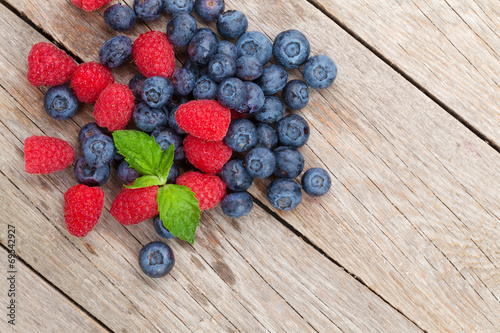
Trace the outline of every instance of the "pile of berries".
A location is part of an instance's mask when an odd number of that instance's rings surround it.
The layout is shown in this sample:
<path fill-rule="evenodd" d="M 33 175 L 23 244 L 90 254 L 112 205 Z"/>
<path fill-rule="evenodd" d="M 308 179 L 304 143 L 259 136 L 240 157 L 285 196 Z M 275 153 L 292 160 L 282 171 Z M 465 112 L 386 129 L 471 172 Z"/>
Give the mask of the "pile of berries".
<path fill-rule="evenodd" d="M 282 31 L 273 42 L 260 31 L 247 31 L 248 21 L 242 12 L 234 10 L 225 11 L 224 0 L 134 0 L 133 8 L 120 4 L 109 6 L 104 13 L 105 24 L 117 31 L 126 31 L 133 28 L 138 18 L 144 21 L 156 20 L 165 11 L 170 17 L 165 32 L 151 31 L 140 35 L 134 42 L 127 36 L 113 37 L 104 43 L 98 53 L 100 61 L 78 64 L 63 51 L 48 43 L 35 43 L 29 55 L 28 81 L 34 86 L 51 86 L 44 97 L 44 108 L 50 117 L 61 120 L 71 118 L 77 111 L 79 102 L 94 103 L 95 123 L 86 124 L 77 135 L 82 149 L 74 169 L 74 176 L 79 185 L 70 188 L 65 194 L 64 214 L 68 232 L 82 238 L 97 224 L 103 208 L 104 192 L 99 188 L 108 180 L 112 163 L 117 163 L 118 176 L 126 184 L 132 184 L 142 174 L 130 166 L 116 150 L 111 132 L 133 127 L 151 135 L 164 151 L 174 144 L 174 161 L 167 182 L 188 186 L 195 194 L 201 210 L 210 209 L 220 203 L 225 214 L 234 219 L 248 214 L 253 206 L 252 197 L 246 192 L 255 178 L 275 177 L 267 189 L 267 198 L 272 206 L 280 210 L 294 209 L 302 201 L 302 188 L 308 195 L 321 196 L 329 190 L 331 181 L 327 171 L 314 167 L 303 173 L 304 157 L 298 149 L 307 143 L 311 128 L 303 117 L 295 113 L 286 114 L 286 110 L 300 110 L 309 103 L 310 88 L 321 89 L 329 87 L 336 78 L 337 71 L 335 63 L 325 55 L 310 56 L 310 46 L 306 37 L 297 30 Z M 121 224 L 130 225 L 152 218 L 158 234 L 166 239 L 174 237 L 164 226 L 158 215 L 157 185 L 136 189 L 124 188 L 114 199 L 110 212 Z M 57 138 L 33 136 L 25 140 L 25 168 L 28 173 L 44 174 L 62 170 L 73 163 L 76 154 L 69 144 Z M 171 270 L 175 260 L 171 248 L 162 242 L 154 242 L 145 246 L 139 256 L 140 267 L 151 277 L 163 276 Z M 132 60 L 140 71 L 127 85 L 115 83 L 111 70 Z M 75 5 L 87 11 L 95 10 L 107 4 L 110 0 L 71 0 Z M 192 13 L 193 9 L 203 21 L 217 21 L 217 31 L 225 40 L 220 40 L 211 29 L 199 28 Z M 187 49 L 189 58 L 181 68 L 175 69 L 174 47 Z M 302 67 L 303 80 L 288 80 L 287 69 L 296 69 Z M 301 185 L 293 179 L 302 174 Z M 274 56 L 275 63 L 267 64 Z"/>

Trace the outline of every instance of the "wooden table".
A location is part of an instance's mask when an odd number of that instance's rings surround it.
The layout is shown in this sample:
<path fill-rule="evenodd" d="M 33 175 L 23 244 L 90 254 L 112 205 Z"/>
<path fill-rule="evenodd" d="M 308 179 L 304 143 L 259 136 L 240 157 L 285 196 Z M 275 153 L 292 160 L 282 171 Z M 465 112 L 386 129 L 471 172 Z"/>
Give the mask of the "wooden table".
<path fill-rule="evenodd" d="M 332 189 L 326 196 L 316 199 L 305 195 L 302 204 L 292 212 L 275 211 L 264 196 L 267 181 L 256 181 L 249 191 L 256 199 L 252 214 L 234 221 L 224 216 L 220 207 L 203 213 L 194 247 L 179 240 L 169 242 L 176 254 L 176 266 L 168 277 L 149 279 L 138 268 L 137 255 L 143 245 L 158 238 L 150 221 L 124 228 L 109 215 L 110 202 L 122 186 L 115 173 L 105 187 L 105 210 L 95 230 L 82 240 L 72 236 L 65 229 L 62 211 L 64 191 L 76 184 L 71 169 L 41 177 L 23 172 L 23 141 L 30 135 L 58 136 L 78 148 L 77 131 L 92 119 L 92 106 L 86 105 L 72 120 L 52 121 L 41 108 L 45 88 L 33 88 L 26 80 L 28 51 L 35 42 L 50 41 L 68 51 L 79 62 L 96 61 L 100 44 L 117 33 L 104 26 L 103 10 L 87 14 L 66 1 L 1 0 L 0 5 L 0 189 L 2 264 L 2 313 L 0 332 L 189 332 L 373 332 L 500 332 L 500 6 L 497 0 L 371 0 L 250 0 L 228 0 L 225 8 L 242 10 L 249 19 L 249 30 L 260 30 L 273 39 L 280 31 L 293 28 L 302 31 L 311 41 L 312 54 L 327 54 L 335 60 L 340 72 L 332 88 L 312 92 L 309 106 L 298 112 L 311 123 L 309 144 L 301 148 L 307 167 L 325 167 L 332 175 Z M 9 224 L 16 229 L 16 326 L 7 323 L 9 281 L 7 259 Z M 167 16 L 157 21 L 139 25 L 127 35 L 133 39 L 149 29 L 165 31 Z M 136 71 L 132 65 L 113 71 L 118 82 L 126 83 Z M 289 78 L 301 78 L 299 70 L 293 70 Z M 186 56 L 179 53 L 179 65 Z"/>

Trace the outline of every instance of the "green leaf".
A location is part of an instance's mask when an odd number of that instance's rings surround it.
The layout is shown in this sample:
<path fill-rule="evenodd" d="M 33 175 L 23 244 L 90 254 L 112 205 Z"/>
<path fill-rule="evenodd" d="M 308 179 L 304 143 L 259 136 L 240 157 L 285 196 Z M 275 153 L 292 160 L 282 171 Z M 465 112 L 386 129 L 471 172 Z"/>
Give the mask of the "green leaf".
<path fill-rule="evenodd" d="M 158 170 L 158 175 L 163 178 L 167 179 L 169 174 L 170 169 L 173 163 L 174 155 L 174 148 L 175 150 L 174 144 L 171 144 L 166 150 L 161 157 L 160 164 Z"/>
<path fill-rule="evenodd" d="M 132 130 L 119 130 L 112 133 L 115 145 L 119 153 L 123 155 L 131 167 L 143 175 L 158 175 L 158 169 L 163 153 L 160 146 L 155 142 L 154 138 L 143 132 Z"/>
<path fill-rule="evenodd" d="M 158 176 L 154 175 L 146 175 L 136 179 L 133 184 L 129 186 L 125 185 L 126 188 L 134 189 L 139 188 L 147 187 L 156 185 L 159 186 L 164 185 L 166 182 L 166 178 L 159 178 Z"/>
<path fill-rule="evenodd" d="M 194 243 L 194 238 L 197 226 L 199 225 L 200 211 L 199 206 L 199 202 L 196 198 L 194 193 L 188 187 L 179 185 L 165 185 L 159 189 L 157 196 L 158 205 L 160 218 L 161 218 L 165 227 L 174 235 L 192 244 Z"/>

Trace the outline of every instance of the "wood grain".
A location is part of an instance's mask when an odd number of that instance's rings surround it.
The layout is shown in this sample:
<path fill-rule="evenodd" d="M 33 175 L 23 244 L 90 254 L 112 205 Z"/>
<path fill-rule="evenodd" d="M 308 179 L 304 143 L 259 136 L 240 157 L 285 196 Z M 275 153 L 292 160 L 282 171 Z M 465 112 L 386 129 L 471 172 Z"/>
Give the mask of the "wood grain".
<path fill-rule="evenodd" d="M 495 145 L 500 146 L 500 66 L 500 6 L 497 0 L 416 0 L 410 1 L 388 0 L 309 0 L 344 25 L 430 93 L 491 140 Z"/>

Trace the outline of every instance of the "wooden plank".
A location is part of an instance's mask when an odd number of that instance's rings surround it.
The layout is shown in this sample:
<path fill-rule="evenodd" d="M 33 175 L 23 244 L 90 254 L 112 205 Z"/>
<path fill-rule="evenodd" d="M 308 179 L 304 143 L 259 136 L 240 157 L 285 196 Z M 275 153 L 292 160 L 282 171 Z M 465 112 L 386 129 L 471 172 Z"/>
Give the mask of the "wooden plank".
<path fill-rule="evenodd" d="M 500 61 L 500 7 L 497 0 L 416 0 L 410 1 L 388 0 L 308 0 L 339 21 L 439 100 L 492 141 L 495 145 L 500 146 Z"/>
<path fill-rule="evenodd" d="M 88 108 L 71 120 L 58 123 L 47 118 L 41 108 L 43 91 L 29 87 L 26 81 L 26 55 L 34 42 L 45 39 L 0 5 L 0 40 L 5 47 L 0 52 L 2 83 L 0 90 L 0 166 L 0 201 L 7 216 L 13 221 L 30 221 L 16 224 L 20 239 L 30 239 L 19 246 L 18 253 L 45 277 L 115 331 L 257 331 L 419 331 L 416 326 L 369 290 L 257 207 L 250 216 L 237 222 L 225 218 L 220 209 L 204 214 L 195 247 L 180 241 L 169 241 L 176 254 L 176 267 L 168 277 L 154 280 L 146 278 L 139 270 L 136 260 L 141 246 L 157 238 L 151 222 L 125 228 L 109 215 L 110 201 L 122 186 L 115 177 L 103 187 L 106 194 L 105 211 L 96 229 L 84 239 L 73 238 L 65 230 L 62 215 L 62 193 L 73 184 L 71 169 L 45 176 L 28 175 L 23 170 L 22 142 L 28 135 L 45 133 L 66 139 L 76 147 L 76 133 L 88 115 Z M 10 34 L 23 37 L 23 44 L 11 38 Z M 5 243 L 5 235 L 0 232 L 0 240 Z M 6 35 L 7 21 L 12 26 Z"/>

